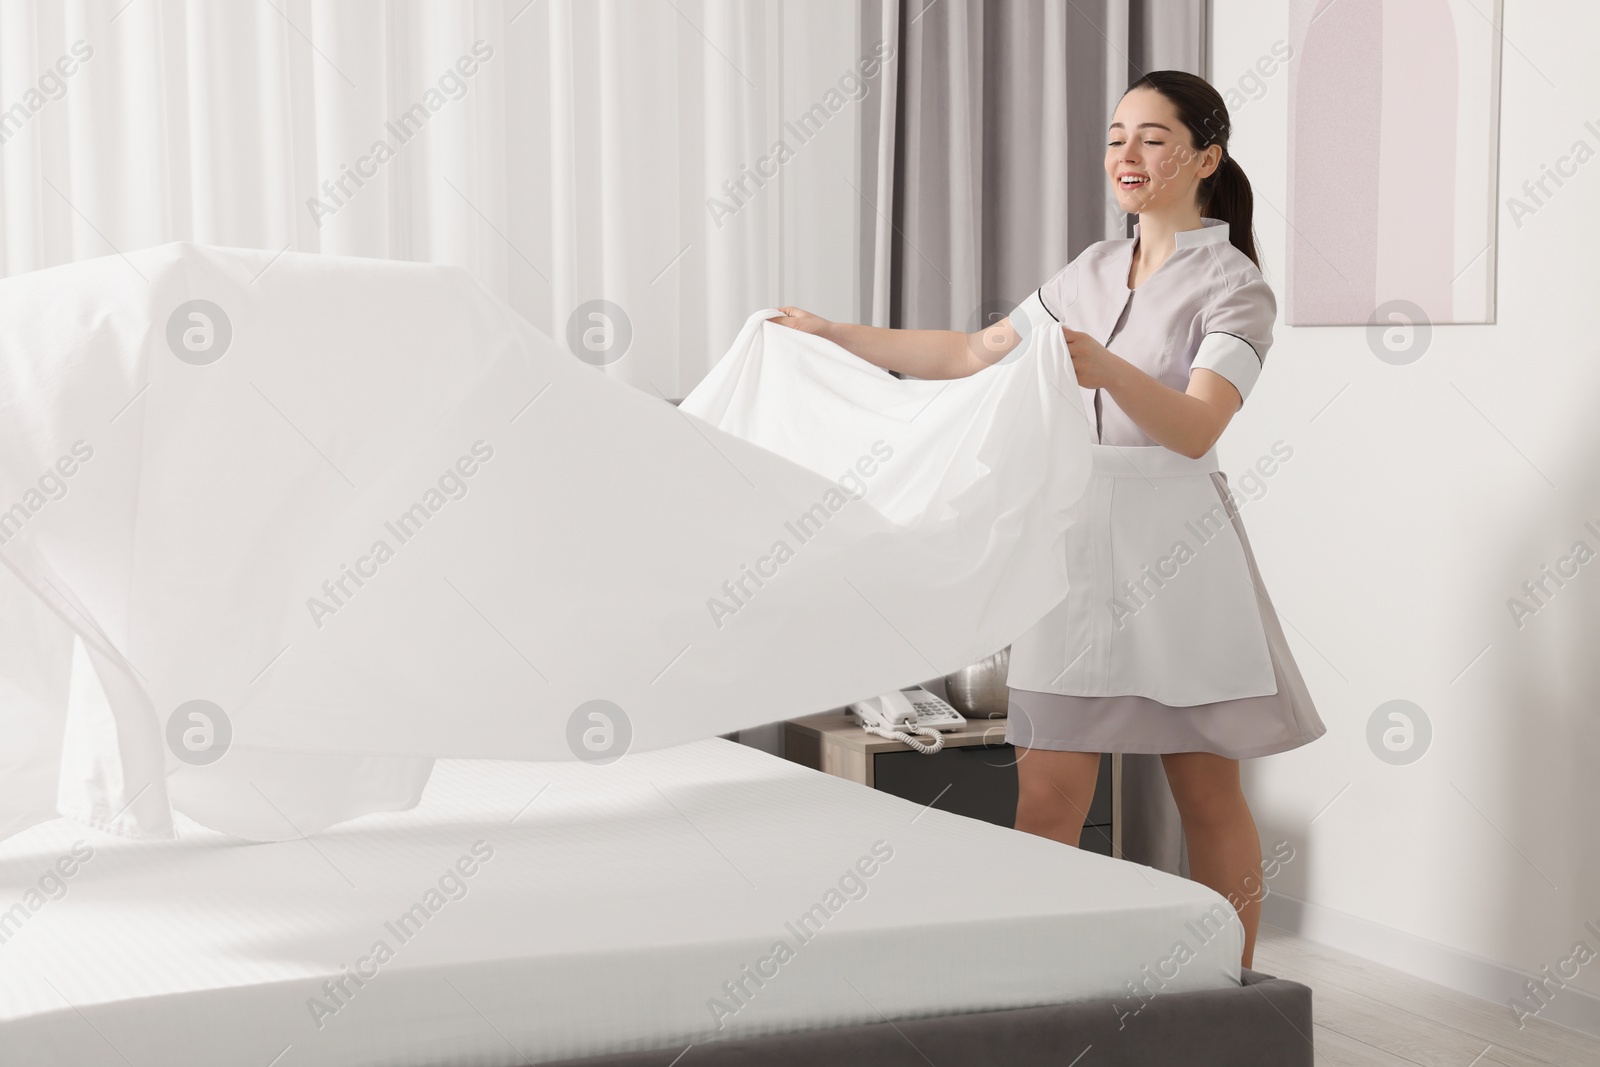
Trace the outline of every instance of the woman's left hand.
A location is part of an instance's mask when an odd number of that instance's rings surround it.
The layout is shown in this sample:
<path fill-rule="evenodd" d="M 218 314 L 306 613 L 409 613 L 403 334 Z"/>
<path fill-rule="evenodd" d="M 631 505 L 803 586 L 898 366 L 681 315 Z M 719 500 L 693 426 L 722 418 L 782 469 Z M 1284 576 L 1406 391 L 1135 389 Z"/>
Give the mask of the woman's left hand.
<path fill-rule="evenodd" d="M 1093 389 L 1110 388 L 1121 360 L 1088 334 L 1063 326 L 1063 334 L 1071 355 L 1074 371 L 1080 387 Z"/>

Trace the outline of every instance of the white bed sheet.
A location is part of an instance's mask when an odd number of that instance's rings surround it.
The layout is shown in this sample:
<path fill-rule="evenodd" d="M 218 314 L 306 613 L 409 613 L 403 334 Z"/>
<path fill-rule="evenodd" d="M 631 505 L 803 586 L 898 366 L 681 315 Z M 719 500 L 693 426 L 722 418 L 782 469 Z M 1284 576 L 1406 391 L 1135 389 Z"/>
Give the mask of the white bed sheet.
<path fill-rule="evenodd" d="M 178 842 L 129 843 L 56 819 L 1 843 L 0 986 L 0 1064 L 220 1066 L 511 1064 L 917 1016 L 1111 997 L 1130 1013 L 1148 996 L 1238 985 L 1243 929 L 1220 894 L 1184 879 L 897 799 L 718 738 L 629 756 L 611 765 L 442 760 L 416 810 L 363 817 L 300 841 L 250 844 L 185 823 Z M 336 1002 L 323 984 L 357 966 L 372 976 Z M 402 942 L 393 921 L 417 903 L 438 908 Z M 878 844 L 873 872 L 830 899 L 827 894 Z M 471 871 L 433 900 L 425 896 L 464 856 Z M 801 941 L 793 924 L 816 904 L 824 911 Z M 381 940 L 393 955 L 360 964 Z M 744 980 L 742 1004 L 723 984 Z"/>
<path fill-rule="evenodd" d="M 834 344 L 753 316 L 681 410 L 579 359 L 453 266 L 176 243 L 0 280 L 0 570 L 0 837 L 58 813 L 126 835 L 167 838 L 174 809 L 218 830 L 271 841 L 370 812 L 409 808 L 433 758 L 583 759 L 672 746 L 817 711 L 960 669 L 1006 646 L 1067 594 L 1065 539 L 1091 463 L 1076 380 L 1061 331 L 1034 294 L 1011 319 L 1031 340 L 983 372 L 951 381 L 901 381 Z M 584 732 L 600 711 L 612 728 Z"/>

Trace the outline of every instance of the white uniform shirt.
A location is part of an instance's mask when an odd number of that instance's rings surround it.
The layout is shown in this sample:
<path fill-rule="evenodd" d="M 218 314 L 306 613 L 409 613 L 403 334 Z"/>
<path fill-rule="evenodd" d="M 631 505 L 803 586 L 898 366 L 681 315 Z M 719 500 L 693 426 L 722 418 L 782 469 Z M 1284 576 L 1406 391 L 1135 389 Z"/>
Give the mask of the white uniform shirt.
<path fill-rule="evenodd" d="M 1040 302 L 1064 325 L 1089 334 L 1111 351 L 1169 387 L 1186 392 L 1192 368 L 1205 367 L 1227 379 L 1245 399 L 1256 381 L 1271 342 L 1276 313 L 1276 298 L 1253 262 L 1230 243 L 1228 223 L 1204 217 L 1202 228 L 1176 232 L 1174 253 L 1134 290 L 1127 287 L 1139 226 L 1134 225 L 1134 238 L 1100 241 L 1088 247 L 1039 289 Z M 1103 390 L 1083 389 L 1085 409 L 1091 428 L 1099 426 L 1098 443 L 1123 446 L 1156 444 Z"/>

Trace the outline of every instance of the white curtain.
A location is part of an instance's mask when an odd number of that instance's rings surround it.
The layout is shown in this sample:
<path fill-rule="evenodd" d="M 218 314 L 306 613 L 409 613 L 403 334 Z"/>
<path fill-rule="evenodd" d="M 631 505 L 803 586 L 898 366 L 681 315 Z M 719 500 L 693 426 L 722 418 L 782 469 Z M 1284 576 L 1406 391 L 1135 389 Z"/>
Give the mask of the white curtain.
<path fill-rule="evenodd" d="M 785 128 L 858 60 L 857 25 L 851 0 L 790 4 L 777 0 L 493 0 L 431 3 L 133 0 L 21 0 L 0 5 L 0 276 L 175 241 L 425 261 L 462 266 L 542 331 L 563 342 L 575 310 L 583 327 L 597 323 L 583 306 L 605 299 L 628 319 L 601 324 L 633 340 L 622 357 L 596 360 L 604 372 L 666 397 L 684 396 L 727 347 L 749 309 L 781 302 L 833 301 L 839 317 L 850 312 L 852 219 L 816 206 L 848 203 L 858 102 L 848 101 L 813 144 L 787 137 L 798 158 L 747 194 L 721 192 L 767 156 Z M 719 219 L 708 204 L 715 196 L 737 210 Z M 818 280 L 786 290 L 783 276 Z"/>

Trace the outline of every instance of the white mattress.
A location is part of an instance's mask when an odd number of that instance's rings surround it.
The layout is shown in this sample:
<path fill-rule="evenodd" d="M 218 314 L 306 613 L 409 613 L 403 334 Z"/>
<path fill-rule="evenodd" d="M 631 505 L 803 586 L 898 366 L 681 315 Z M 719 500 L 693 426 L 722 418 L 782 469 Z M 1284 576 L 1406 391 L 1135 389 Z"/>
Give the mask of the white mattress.
<path fill-rule="evenodd" d="M 1222 897 L 1196 883 L 897 799 L 715 738 L 624 758 L 610 766 L 442 760 L 417 810 L 362 818 L 302 841 L 251 845 L 186 824 L 180 842 L 151 845 L 121 841 L 56 820 L 0 843 L 0 923 L 16 901 L 0 937 L 0 1063 L 268 1067 L 519 1063 L 918 1016 L 1115 997 L 1130 1011 L 1149 995 L 1238 985 L 1243 930 Z M 429 901 L 425 894 L 481 841 L 472 874 Z M 371 976 L 339 1002 L 324 994 L 324 982 L 358 966 Z M 437 908 L 402 941 L 390 924 L 417 903 Z M 831 899 L 827 895 L 881 841 L 870 875 Z M 819 904 L 818 918 L 797 937 L 798 919 Z M 749 994 L 735 1000 L 723 983 L 742 980 Z M 359 964 L 382 941 L 393 955 Z M 45 877 L 61 856 L 70 878 Z M 312 997 L 333 1009 L 314 1018 Z"/>

